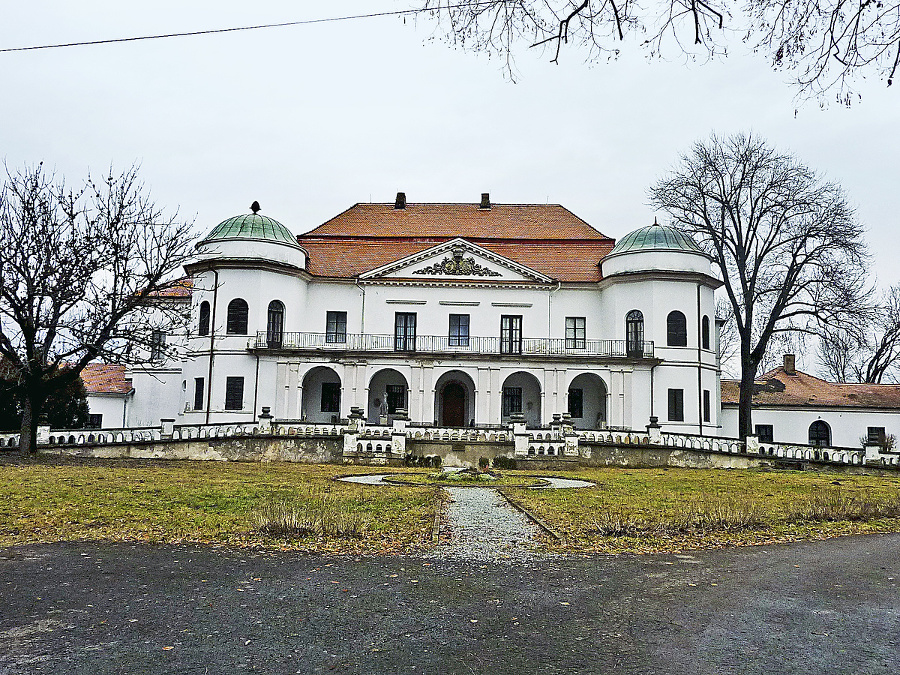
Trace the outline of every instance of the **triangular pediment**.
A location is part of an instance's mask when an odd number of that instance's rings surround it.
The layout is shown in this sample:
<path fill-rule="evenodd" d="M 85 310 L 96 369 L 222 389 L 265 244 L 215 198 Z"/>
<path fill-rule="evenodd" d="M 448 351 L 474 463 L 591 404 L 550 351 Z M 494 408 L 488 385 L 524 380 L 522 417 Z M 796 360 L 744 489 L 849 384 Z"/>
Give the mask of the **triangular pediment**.
<path fill-rule="evenodd" d="M 402 258 L 359 275 L 361 279 L 396 279 L 430 281 L 441 280 L 449 281 L 474 280 L 489 282 L 541 282 L 550 283 L 552 279 L 532 269 L 461 238 L 457 238 Z"/>

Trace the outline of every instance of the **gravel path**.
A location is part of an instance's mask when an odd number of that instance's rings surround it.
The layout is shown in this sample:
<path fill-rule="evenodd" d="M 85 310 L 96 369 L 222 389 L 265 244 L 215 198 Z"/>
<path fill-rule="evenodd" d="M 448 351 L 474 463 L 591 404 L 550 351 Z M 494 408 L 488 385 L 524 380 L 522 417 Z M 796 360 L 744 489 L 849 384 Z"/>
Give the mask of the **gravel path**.
<path fill-rule="evenodd" d="M 538 528 L 523 514 L 515 509 L 493 488 L 451 487 L 446 489 L 452 498 L 447 515 L 447 521 L 442 527 L 442 542 L 449 533 L 449 541 L 440 545 L 431 555 L 442 558 L 488 561 L 492 560 L 531 557 L 530 547 L 539 533 Z"/>

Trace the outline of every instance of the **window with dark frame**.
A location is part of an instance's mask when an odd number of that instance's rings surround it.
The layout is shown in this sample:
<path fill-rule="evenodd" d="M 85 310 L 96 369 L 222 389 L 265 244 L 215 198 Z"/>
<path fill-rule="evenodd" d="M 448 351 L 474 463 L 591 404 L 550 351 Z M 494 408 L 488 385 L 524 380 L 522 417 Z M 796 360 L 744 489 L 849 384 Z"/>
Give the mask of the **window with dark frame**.
<path fill-rule="evenodd" d="M 406 409 L 406 395 L 407 389 L 405 385 L 387 385 L 386 388 L 387 396 L 388 414 L 394 414 L 401 409 Z"/>
<path fill-rule="evenodd" d="M 150 359 L 157 362 L 163 358 L 167 336 L 165 332 L 161 330 L 153 330 L 151 334 L 151 350 Z"/>
<path fill-rule="evenodd" d="M 710 390 L 703 390 L 703 398 L 702 402 L 703 412 L 703 422 L 711 422 L 711 394 Z"/>
<path fill-rule="evenodd" d="M 825 422 L 821 420 L 816 420 L 810 425 L 808 433 L 808 445 L 819 447 L 827 447 L 831 445 L 831 433 L 829 425 Z"/>
<path fill-rule="evenodd" d="M 501 333 L 500 350 L 502 354 L 520 354 L 522 351 L 522 315 L 501 315 Z"/>
<path fill-rule="evenodd" d="M 449 314 L 449 346 L 469 346 L 469 333 L 470 315 L 466 314 Z"/>
<path fill-rule="evenodd" d="M 641 357 L 643 353 L 644 329 L 644 319 L 641 310 L 631 310 L 626 316 L 626 354 L 630 357 Z"/>
<path fill-rule="evenodd" d="M 571 418 L 575 419 L 579 419 L 583 418 L 583 389 L 579 388 L 570 388 L 568 391 L 568 411 Z"/>
<path fill-rule="evenodd" d="M 566 317 L 565 330 L 566 349 L 585 349 L 586 345 L 586 317 Z"/>
<path fill-rule="evenodd" d="M 684 389 L 670 389 L 668 391 L 668 421 L 684 421 L 684 407 L 683 403 L 684 399 Z"/>
<path fill-rule="evenodd" d="M 886 427 L 867 427 L 867 440 L 869 443 L 883 445 L 886 437 Z"/>
<path fill-rule="evenodd" d="M 102 414 L 89 413 L 86 428 L 97 429 L 102 428 Z"/>
<path fill-rule="evenodd" d="M 285 310 L 284 304 L 278 300 L 274 300 L 269 303 L 267 313 L 267 345 L 271 348 L 280 348 L 282 344 L 283 338 L 284 314 Z"/>
<path fill-rule="evenodd" d="M 347 339 L 347 311 L 328 311 L 326 315 L 326 343 L 346 343 Z"/>
<path fill-rule="evenodd" d="M 226 333 L 232 335 L 247 335 L 248 331 L 248 320 L 249 308 L 247 302 L 240 298 L 234 298 L 228 305 L 227 310 Z"/>
<path fill-rule="evenodd" d="M 204 407 L 205 389 L 204 391 L 205 378 L 201 377 L 195 379 L 193 410 L 202 410 Z"/>
<path fill-rule="evenodd" d="M 685 315 L 681 312 L 676 310 L 669 313 L 667 320 L 667 346 L 687 346 L 687 323 Z"/>
<path fill-rule="evenodd" d="M 773 425 L 769 424 L 757 424 L 755 427 L 755 434 L 760 442 L 768 443 L 772 443 L 774 436 Z"/>
<path fill-rule="evenodd" d="M 709 350 L 711 345 L 710 334 L 710 320 L 708 316 L 703 316 L 701 323 L 701 345 L 702 349 Z"/>
<path fill-rule="evenodd" d="M 340 404 L 341 388 L 340 383 L 330 382 L 323 382 L 321 389 L 321 412 L 338 413 L 340 410 Z"/>
<path fill-rule="evenodd" d="M 415 351 L 416 347 L 416 327 L 417 317 L 416 313 L 408 312 L 397 312 L 395 315 L 395 351 Z"/>
<path fill-rule="evenodd" d="M 205 336 L 209 335 L 210 329 L 210 303 L 207 301 L 203 301 L 200 305 L 199 309 L 198 332 L 198 336 Z"/>
<path fill-rule="evenodd" d="M 502 413 L 504 417 L 508 417 L 513 414 L 517 414 L 522 412 L 522 387 L 504 387 L 502 398 Z"/>
<path fill-rule="evenodd" d="M 243 410 L 244 381 L 244 377 L 230 376 L 226 378 L 225 410 Z"/>

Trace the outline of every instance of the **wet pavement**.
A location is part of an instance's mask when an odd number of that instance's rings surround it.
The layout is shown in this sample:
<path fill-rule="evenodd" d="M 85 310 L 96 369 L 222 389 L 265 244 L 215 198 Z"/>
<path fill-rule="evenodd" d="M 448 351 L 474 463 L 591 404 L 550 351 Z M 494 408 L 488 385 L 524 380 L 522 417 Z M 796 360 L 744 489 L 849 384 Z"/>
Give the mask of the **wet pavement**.
<path fill-rule="evenodd" d="M 900 659 L 900 535 L 878 535 L 785 545 L 698 552 L 680 555 L 565 557 L 505 561 L 410 558 L 332 558 L 291 553 L 266 554 L 206 547 L 75 544 L 31 546 L 0 550 L 0 673 L 5 675 L 73 673 L 461 673 L 718 673 L 895 673 Z"/>

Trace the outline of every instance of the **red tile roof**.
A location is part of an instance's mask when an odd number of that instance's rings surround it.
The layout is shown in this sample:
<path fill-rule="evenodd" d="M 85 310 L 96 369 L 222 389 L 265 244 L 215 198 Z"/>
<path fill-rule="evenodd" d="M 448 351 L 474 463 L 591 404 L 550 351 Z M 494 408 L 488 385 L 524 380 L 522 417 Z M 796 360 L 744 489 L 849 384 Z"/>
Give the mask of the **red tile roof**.
<path fill-rule="evenodd" d="M 125 366 L 118 365 L 92 363 L 87 365 L 81 373 L 81 378 L 89 395 L 102 393 L 111 394 L 127 394 L 132 388 L 132 381 L 125 378 Z"/>
<path fill-rule="evenodd" d="M 184 278 L 177 281 L 172 286 L 152 294 L 156 297 L 189 298 L 192 296 L 193 280 L 189 278 Z"/>
<path fill-rule="evenodd" d="M 781 366 L 756 379 L 754 386 L 753 405 L 763 407 L 799 407 L 823 407 L 900 409 L 900 385 L 833 383 L 812 376 L 797 370 L 794 375 L 788 375 Z M 721 383 L 722 403 L 736 405 L 739 400 L 739 381 L 722 379 Z"/>
<path fill-rule="evenodd" d="M 456 237 L 460 237 L 550 277 L 563 281 L 595 282 L 600 280 L 599 262 L 612 248 L 615 241 L 601 233 L 560 205 L 517 205 L 495 204 L 489 209 L 482 209 L 476 204 L 408 204 L 405 209 L 395 209 L 393 204 L 358 204 L 297 239 L 309 253 L 309 272 L 315 275 L 344 278 L 353 278 L 364 272 L 432 247 Z"/>

